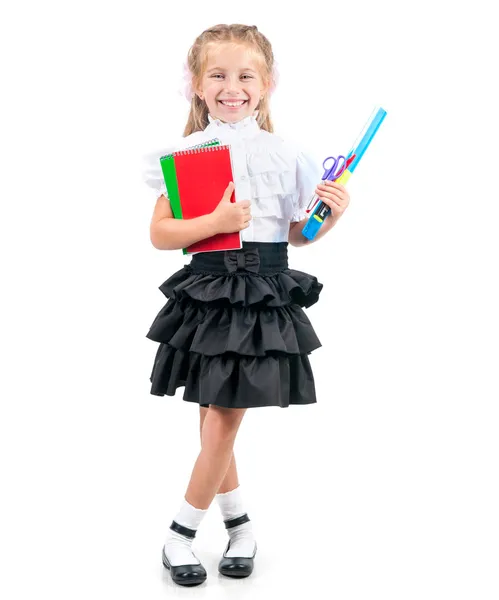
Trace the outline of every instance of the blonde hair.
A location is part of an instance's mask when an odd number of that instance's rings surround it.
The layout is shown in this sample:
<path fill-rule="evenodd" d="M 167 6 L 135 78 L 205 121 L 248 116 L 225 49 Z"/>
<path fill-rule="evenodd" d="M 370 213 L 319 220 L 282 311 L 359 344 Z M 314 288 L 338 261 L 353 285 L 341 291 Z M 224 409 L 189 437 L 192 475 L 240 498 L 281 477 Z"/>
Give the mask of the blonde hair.
<path fill-rule="evenodd" d="M 197 89 L 201 82 L 207 63 L 209 50 L 218 44 L 227 43 L 247 47 L 255 56 L 261 67 L 261 75 L 265 85 L 269 87 L 274 83 L 273 76 L 274 58 L 271 45 L 267 38 L 254 26 L 250 26 L 239 24 L 228 25 L 224 24 L 219 24 L 204 31 L 196 38 L 188 53 L 187 64 L 189 70 L 192 75 L 192 90 Z M 191 102 L 190 112 L 184 132 L 184 137 L 198 131 L 204 130 L 209 124 L 207 104 L 194 93 Z M 258 105 L 257 121 L 260 127 L 273 134 L 273 125 L 270 117 L 269 96 L 268 91 Z"/>

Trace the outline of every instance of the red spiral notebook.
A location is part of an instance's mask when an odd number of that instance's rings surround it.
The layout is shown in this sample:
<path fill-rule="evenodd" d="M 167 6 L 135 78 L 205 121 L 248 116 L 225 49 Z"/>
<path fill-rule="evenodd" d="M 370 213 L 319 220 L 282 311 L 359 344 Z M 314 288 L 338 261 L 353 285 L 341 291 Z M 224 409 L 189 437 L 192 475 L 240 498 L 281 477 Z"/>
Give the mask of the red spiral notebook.
<path fill-rule="evenodd" d="M 191 219 L 211 213 L 219 204 L 228 185 L 233 179 L 232 163 L 229 145 L 205 145 L 189 149 L 178 151 L 161 158 L 161 164 L 172 209 L 175 218 Z M 197 242 L 182 250 L 184 254 L 192 254 L 202 252 L 238 249 L 242 247 L 241 236 L 240 232 L 218 234 Z M 235 202 L 235 195 L 233 191 L 231 202 Z"/>

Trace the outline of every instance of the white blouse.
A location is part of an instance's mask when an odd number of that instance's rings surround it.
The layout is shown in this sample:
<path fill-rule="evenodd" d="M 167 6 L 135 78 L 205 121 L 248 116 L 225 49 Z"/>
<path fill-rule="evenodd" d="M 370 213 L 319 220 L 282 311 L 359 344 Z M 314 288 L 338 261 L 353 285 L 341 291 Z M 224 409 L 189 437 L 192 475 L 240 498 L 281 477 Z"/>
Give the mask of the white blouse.
<path fill-rule="evenodd" d="M 241 240 L 246 241 L 275 242 L 288 241 L 290 222 L 300 221 L 307 216 L 305 210 L 322 177 L 323 171 L 321 163 L 298 149 L 294 144 L 285 141 L 278 136 L 260 128 L 256 120 L 257 110 L 253 116 L 249 116 L 235 123 L 225 123 L 208 115 L 209 124 L 204 131 L 199 131 L 183 138 L 174 146 L 144 155 L 143 181 L 155 191 L 156 197 L 167 194 L 159 159 L 165 154 L 200 144 L 214 138 L 218 138 L 222 144 L 230 144 L 231 151 L 236 200 L 251 200 L 251 218 L 249 227 L 241 231 Z"/>

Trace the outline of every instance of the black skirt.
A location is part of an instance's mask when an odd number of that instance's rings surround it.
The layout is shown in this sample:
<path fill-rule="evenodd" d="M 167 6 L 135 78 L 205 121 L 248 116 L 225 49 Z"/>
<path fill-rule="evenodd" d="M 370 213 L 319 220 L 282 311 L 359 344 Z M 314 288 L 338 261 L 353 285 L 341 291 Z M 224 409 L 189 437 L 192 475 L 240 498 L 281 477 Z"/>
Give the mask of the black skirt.
<path fill-rule="evenodd" d="M 206 407 L 211 404 L 231 408 L 245 408 L 269 406 L 287 407 L 292 404 L 310 404 L 316 402 L 314 379 L 308 354 L 322 346 L 303 308 L 313 305 L 318 299 L 323 286 L 314 276 L 288 268 L 287 242 L 243 242 L 242 250 L 207 252 L 193 255 L 190 263 L 169 277 L 159 288 L 168 300 L 153 322 L 146 337 L 159 343 L 150 378 L 152 395 L 173 396 L 178 388 L 184 386 L 183 399 Z"/>

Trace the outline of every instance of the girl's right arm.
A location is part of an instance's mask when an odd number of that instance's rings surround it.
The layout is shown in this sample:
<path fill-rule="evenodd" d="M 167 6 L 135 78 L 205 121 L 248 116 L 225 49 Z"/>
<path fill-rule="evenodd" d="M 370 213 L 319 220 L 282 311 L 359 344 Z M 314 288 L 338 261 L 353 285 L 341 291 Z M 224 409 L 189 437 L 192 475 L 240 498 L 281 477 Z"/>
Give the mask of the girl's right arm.
<path fill-rule="evenodd" d="M 213 236 L 219 233 L 228 233 L 240 231 L 248 227 L 251 219 L 251 202 L 247 200 L 236 202 L 231 202 L 231 197 L 234 190 L 234 185 L 231 181 L 226 189 L 220 202 L 212 213 L 191 219 L 175 219 L 168 200 L 163 194 L 158 198 L 150 226 L 150 235 L 153 246 L 158 249 L 179 249 L 187 247 L 196 242 Z"/>
<path fill-rule="evenodd" d="M 171 250 L 184 248 L 189 246 L 194 243 L 212 236 L 218 233 L 213 213 L 191 219 L 174 219 L 169 200 L 162 194 L 157 200 L 150 226 L 150 237 L 152 245 L 159 250 Z"/>

